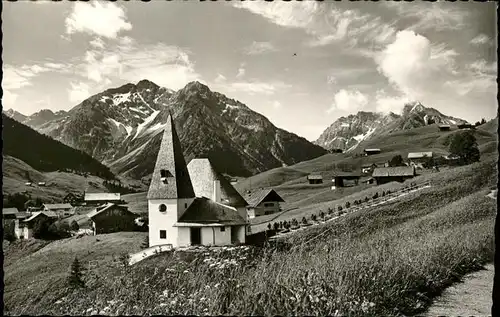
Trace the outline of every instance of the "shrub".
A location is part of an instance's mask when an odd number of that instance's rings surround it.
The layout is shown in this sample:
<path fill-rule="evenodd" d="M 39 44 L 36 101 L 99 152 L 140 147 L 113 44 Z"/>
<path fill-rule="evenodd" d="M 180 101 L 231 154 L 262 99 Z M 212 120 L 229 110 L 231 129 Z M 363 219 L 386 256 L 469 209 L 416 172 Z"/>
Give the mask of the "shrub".
<path fill-rule="evenodd" d="M 351 205 L 349 201 L 348 200 L 345 204 L 346 209 L 350 208 Z"/>
<path fill-rule="evenodd" d="M 342 211 L 343 207 L 342 209 L 342 206 L 338 206 L 338 211 Z"/>
<path fill-rule="evenodd" d="M 365 202 L 368 202 L 369 200 L 369 198 L 367 197 L 365 197 Z"/>
<path fill-rule="evenodd" d="M 382 197 L 383 197 L 387 194 L 386 193 L 384 190 L 382 193 Z"/>
<path fill-rule="evenodd" d="M 75 258 L 71 265 L 70 269 L 70 273 L 68 278 L 68 282 L 71 287 L 84 287 L 84 282 L 82 279 L 82 269 L 80 263 L 76 257 Z"/>
<path fill-rule="evenodd" d="M 270 224 L 269 222 L 267 227 L 269 231 L 270 229 L 271 231 L 272 227 L 271 222 Z"/>
<path fill-rule="evenodd" d="M 322 210 L 320 213 L 320 218 L 324 220 L 326 215 L 325 214 Z"/>
<path fill-rule="evenodd" d="M 378 192 L 374 194 L 373 199 L 377 199 L 379 197 Z"/>
<path fill-rule="evenodd" d="M 275 221 L 273 228 L 274 226 L 274 230 L 276 230 L 276 232 L 279 228 L 279 223 L 276 223 Z"/>
<path fill-rule="evenodd" d="M 303 217 L 301 222 L 304 224 L 307 224 L 308 223 L 306 217 L 305 216 Z"/>
<path fill-rule="evenodd" d="M 312 214 L 314 215 L 311 215 L 311 220 L 313 221 L 317 221 L 317 217 L 316 214 Z"/>
<path fill-rule="evenodd" d="M 333 213 L 333 209 L 329 207 L 327 211 L 328 214 L 332 214 Z"/>
<path fill-rule="evenodd" d="M 299 223 L 298 222 L 294 217 L 292 220 L 292 226 L 294 227 L 298 226 Z"/>
<path fill-rule="evenodd" d="M 141 248 L 145 249 L 149 247 L 149 235 L 145 236 L 145 237 L 141 245 Z"/>

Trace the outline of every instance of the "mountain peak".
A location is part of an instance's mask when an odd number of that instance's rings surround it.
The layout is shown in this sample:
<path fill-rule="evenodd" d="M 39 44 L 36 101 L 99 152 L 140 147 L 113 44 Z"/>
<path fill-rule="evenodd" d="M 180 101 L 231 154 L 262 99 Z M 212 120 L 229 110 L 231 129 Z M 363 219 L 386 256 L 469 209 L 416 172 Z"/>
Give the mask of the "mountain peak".
<path fill-rule="evenodd" d="M 136 86 L 139 90 L 140 89 L 154 88 L 158 88 L 159 86 L 153 82 L 149 80 L 145 79 L 141 80 L 136 84 Z"/>
<path fill-rule="evenodd" d="M 191 90 L 194 89 L 202 91 L 208 91 L 210 90 L 208 86 L 205 85 L 198 81 L 191 81 L 193 82 L 189 82 L 184 88 L 185 89 Z"/>

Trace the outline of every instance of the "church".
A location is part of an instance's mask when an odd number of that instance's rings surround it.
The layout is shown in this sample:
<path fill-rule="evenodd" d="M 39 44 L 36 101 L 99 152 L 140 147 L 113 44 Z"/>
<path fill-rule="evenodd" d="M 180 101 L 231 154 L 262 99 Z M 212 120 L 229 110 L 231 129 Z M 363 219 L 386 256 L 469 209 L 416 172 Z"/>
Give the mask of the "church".
<path fill-rule="evenodd" d="M 188 166 L 184 158 L 180 141 L 176 131 L 172 115 L 170 114 L 163 134 L 147 197 L 148 201 L 149 227 L 149 246 L 170 245 L 175 248 L 199 245 L 223 246 L 244 243 L 248 226 L 246 207 L 247 203 L 226 178 L 216 171 L 208 159 L 193 159 Z"/>

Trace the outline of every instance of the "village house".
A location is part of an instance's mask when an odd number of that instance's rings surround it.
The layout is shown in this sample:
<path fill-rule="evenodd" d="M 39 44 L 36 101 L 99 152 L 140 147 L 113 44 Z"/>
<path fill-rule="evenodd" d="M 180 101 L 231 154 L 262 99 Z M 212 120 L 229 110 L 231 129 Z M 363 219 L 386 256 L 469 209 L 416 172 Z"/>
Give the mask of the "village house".
<path fill-rule="evenodd" d="M 85 192 L 84 197 L 84 202 L 88 205 L 100 205 L 108 203 L 117 203 L 121 201 L 121 197 L 120 193 L 89 193 Z"/>
<path fill-rule="evenodd" d="M 339 172 L 334 175 L 333 181 L 332 179 L 333 184 L 332 189 L 335 189 L 339 187 L 344 187 L 345 185 L 345 181 L 350 180 L 348 181 L 353 181 L 355 185 L 358 185 L 359 180 L 361 176 L 361 175 L 354 173 L 345 172 L 341 173 Z"/>
<path fill-rule="evenodd" d="M 43 187 L 47 186 L 46 185 L 46 182 L 38 182 L 37 185 Z"/>
<path fill-rule="evenodd" d="M 423 167 L 423 163 L 425 163 L 428 159 L 433 157 L 433 152 L 412 152 L 408 154 L 408 159 L 409 165 L 410 165 L 422 168 Z"/>
<path fill-rule="evenodd" d="M 50 211 L 42 211 L 38 212 L 31 213 L 31 216 L 23 221 L 19 221 L 18 225 L 19 237 L 21 239 L 29 239 L 33 238 L 33 231 L 36 221 L 43 219 L 47 219 L 52 222 L 56 221 L 58 217 L 54 212 Z"/>
<path fill-rule="evenodd" d="M 450 131 L 451 128 L 450 125 L 438 125 L 439 130 L 442 131 Z"/>
<path fill-rule="evenodd" d="M 92 231 L 94 235 L 125 231 L 134 231 L 135 227 L 135 219 L 139 217 L 139 216 L 129 211 L 127 207 L 117 205 L 113 203 L 108 203 L 98 207 L 87 215 L 91 222 Z"/>
<path fill-rule="evenodd" d="M 50 211 L 55 213 L 59 218 L 68 217 L 74 214 L 74 208 L 71 204 L 67 203 L 62 203 L 64 204 L 43 204 L 43 211 Z"/>
<path fill-rule="evenodd" d="M 323 179 L 322 175 L 316 174 L 311 174 L 307 176 L 307 180 L 309 181 L 309 184 L 321 184 L 323 183 Z"/>
<path fill-rule="evenodd" d="M 171 114 L 170 113 L 165 127 L 147 196 L 148 202 L 149 226 L 149 246 L 170 245 L 175 248 L 196 245 L 214 245 L 219 246 L 245 242 L 246 234 L 247 220 L 237 208 L 227 205 L 235 198 L 230 195 L 224 199 L 230 201 L 222 203 L 222 193 L 226 182 L 219 178 L 208 161 L 198 161 L 192 165 L 193 175 L 198 167 L 202 167 L 200 173 L 204 173 L 208 170 L 209 174 L 196 175 L 194 182 L 199 193 L 210 197 L 196 197 L 193 185 Z"/>
<path fill-rule="evenodd" d="M 272 214 L 280 212 L 280 203 L 285 202 L 281 196 L 273 189 L 260 189 L 255 191 L 246 197 L 248 203 L 247 210 L 248 217 L 251 218 Z"/>
<path fill-rule="evenodd" d="M 15 208 L 4 208 L 2 212 L 3 217 L 2 222 L 4 232 L 8 232 L 13 235 L 17 238 L 22 238 L 23 234 L 23 220 L 31 216 L 31 212 L 23 212 L 14 207 Z"/>
<path fill-rule="evenodd" d="M 414 166 L 400 166 L 398 167 L 382 167 L 376 168 L 373 172 L 372 176 L 375 180 L 378 186 L 379 185 L 395 181 L 398 182 L 402 182 L 408 179 L 412 178 L 416 175 Z"/>
<path fill-rule="evenodd" d="M 364 155 L 366 156 L 379 154 L 381 153 L 381 149 L 364 149 Z"/>
<path fill-rule="evenodd" d="M 77 195 L 73 193 L 69 193 L 63 198 L 63 202 L 65 203 L 69 203 L 73 205 L 73 206 L 77 204 L 82 202 L 81 196 Z"/>

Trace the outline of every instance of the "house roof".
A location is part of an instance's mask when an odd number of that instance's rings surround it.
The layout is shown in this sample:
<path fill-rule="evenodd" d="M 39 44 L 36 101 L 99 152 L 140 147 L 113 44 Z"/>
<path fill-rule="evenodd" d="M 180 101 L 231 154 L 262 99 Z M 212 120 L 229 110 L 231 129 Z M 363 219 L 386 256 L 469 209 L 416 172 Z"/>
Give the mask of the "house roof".
<path fill-rule="evenodd" d="M 41 211 L 39 212 L 33 212 L 29 218 L 23 221 L 25 222 L 29 222 L 41 215 L 43 214 L 44 215 L 50 218 L 57 218 L 57 216 L 54 212 L 50 211 Z"/>
<path fill-rule="evenodd" d="M 134 214 L 133 213 L 129 211 L 126 207 L 117 205 L 113 203 L 106 203 L 108 204 L 99 207 L 95 209 L 89 213 L 87 215 L 88 218 L 93 218 L 98 215 L 101 214 L 106 211 L 112 209 L 110 208 L 116 207 L 124 210 L 130 213 L 130 214 Z"/>
<path fill-rule="evenodd" d="M 194 200 L 184 213 L 178 220 L 178 223 L 216 223 L 228 225 L 242 225 L 247 223 L 234 207 L 229 206 L 215 202 L 205 197 L 196 197 Z"/>
<path fill-rule="evenodd" d="M 120 193 L 85 193 L 84 201 L 112 201 L 119 200 L 122 198 L 121 197 Z"/>
<path fill-rule="evenodd" d="M 413 166 L 400 166 L 398 167 L 383 167 L 375 168 L 372 174 L 372 177 L 380 177 L 399 176 L 413 176 L 415 175 L 415 171 Z"/>
<path fill-rule="evenodd" d="M 373 148 L 369 149 L 364 149 L 364 151 L 382 151 L 380 149 L 376 148 Z"/>
<path fill-rule="evenodd" d="M 433 156 L 433 152 L 413 152 L 408 154 L 408 159 L 422 158 L 425 157 L 431 157 Z"/>
<path fill-rule="evenodd" d="M 214 185 L 214 181 L 217 180 L 220 182 L 221 198 L 224 204 L 234 207 L 245 207 L 248 203 L 232 185 L 229 180 L 216 170 L 208 158 L 199 158 L 195 159 L 192 159 L 187 166 L 195 194 L 198 197 L 213 197 Z"/>
<path fill-rule="evenodd" d="M 450 128 L 450 125 L 446 124 L 441 124 L 437 126 L 440 128 Z"/>
<path fill-rule="evenodd" d="M 13 207 L 11 208 L 3 208 L 2 213 L 4 215 L 15 214 L 19 213 L 19 210 L 17 208 Z"/>
<path fill-rule="evenodd" d="M 179 138 L 176 131 L 174 122 L 171 113 L 167 119 L 166 127 L 165 127 L 157 157 L 157 158 L 147 197 L 149 199 L 191 198 L 195 197 L 194 191 L 183 153 Z M 165 170 L 169 172 L 172 177 L 166 177 L 166 183 L 162 181 L 160 171 Z"/>
<path fill-rule="evenodd" d="M 321 179 L 323 178 L 322 175 L 316 174 L 311 174 L 307 176 L 307 179 Z"/>
<path fill-rule="evenodd" d="M 31 216 L 31 213 L 29 212 L 18 212 L 20 213 L 16 214 L 16 218 L 18 219 L 22 219 L 27 218 Z"/>
<path fill-rule="evenodd" d="M 249 207 L 255 207 L 259 205 L 263 200 L 270 196 L 273 196 L 272 201 L 284 202 L 283 198 L 273 189 L 260 189 L 246 196 L 246 198 Z"/>
<path fill-rule="evenodd" d="M 74 207 L 70 204 L 68 203 L 64 203 L 62 204 L 44 204 L 43 206 L 48 209 L 69 209 Z"/>

